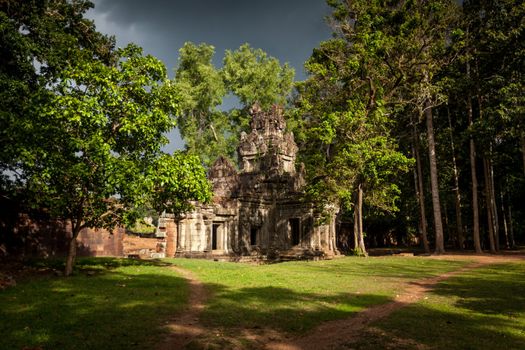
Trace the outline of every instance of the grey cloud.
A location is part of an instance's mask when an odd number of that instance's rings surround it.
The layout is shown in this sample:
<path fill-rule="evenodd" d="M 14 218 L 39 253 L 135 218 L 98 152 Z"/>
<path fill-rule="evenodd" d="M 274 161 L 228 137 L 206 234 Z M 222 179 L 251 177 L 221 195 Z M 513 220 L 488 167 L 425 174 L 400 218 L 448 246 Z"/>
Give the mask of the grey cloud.
<path fill-rule="evenodd" d="M 131 35 L 125 32 L 132 30 L 139 33 L 140 45 L 148 51 L 162 59 L 170 69 L 175 65 L 177 52 L 185 41 L 206 42 L 215 46 L 217 50 L 217 65 L 225 49 L 234 49 L 243 43 L 248 42 L 255 47 L 259 47 L 281 60 L 290 62 L 298 72 L 302 72 L 302 64 L 319 41 L 328 38 L 330 31 L 323 18 L 330 12 L 323 0 L 276 0 L 258 1 L 224 0 L 160 1 L 120 0 L 95 0 L 95 9 L 91 15 L 97 24 L 97 18 L 104 16 L 109 21 L 121 32 L 111 33 L 128 39 Z"/>

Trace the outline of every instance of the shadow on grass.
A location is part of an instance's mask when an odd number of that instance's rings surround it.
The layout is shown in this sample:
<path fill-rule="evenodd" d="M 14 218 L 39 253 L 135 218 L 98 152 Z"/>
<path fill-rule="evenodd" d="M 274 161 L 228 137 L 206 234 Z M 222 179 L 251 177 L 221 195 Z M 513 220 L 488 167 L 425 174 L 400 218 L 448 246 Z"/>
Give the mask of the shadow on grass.
<path fill-rule="evenodd" d="M 214 296 L 208 305 L 201 318 L 206 325 L 214 327 L 249 328 L 265 328 L 296 333 L 302 333 L 316 326 L 324 321 L 349 317 L 356 312 L 370 306 L 385 303 L 391 300 L 389 297 L 382 295 L 339 293 L 333 294 L 322 294 L 307 292 L 298 292 L 291 289 L 271 286 L 261 287 L 250 287 L 239 289 L 230 289 L 220 285 L 207 284 L 207 287 L 214 291 Z"/>
<path fill-rule="evenodd" d="M 171 266 L 172 264 L 161 260 L 151 259 L 145 260 L 141 259 L 119 258 L 111 257 L 84 257 L 78 258 L 75 265 L 74 274 L 84 271 L 91 270 L 108 270 L 121 267 L 138 266 L 155 266 L 162 267 Z M 23 261 L 26 266 L 37 268 L 50 268 L 59 271 L 63 271 L 65 266 L 65 260 L 57 258 L 58 259 L 30 259 Z"/>
<path fill-rule="evenodd" d="M 26 279 L 15 287 L 0 291 L 0 349 L 17 349 L 39 347 L 46 349 L 140 349 L 151 348 L 165 331 L 164 326 L 166 320 L 172 315 L 182 310 L 188 297 L 188 289 L 186 281 L 171 270 L 162 267 L 165 263 L 127 259 L 97 258 L 79 259 L 75 275 L 66 278 L 49 275 Z M 35 267 L 60 268 L 62 263 L 54 260 L 48 265 L 34 261 Z M 85 271 L 96 271 L 95 275 L 87 275 Z"/>
<path fill-rule="evenodd" d="M 173 271 L 164 267 L 172 264 L 161 261 L 103 258 L 79 259 L 76 275 L 70 278 L 40 277 L 0 292 L 0 349 L 19 349 L 39 346 L 48 349 L 150 349 L 164 338 L 164 325 L 171 315 L 182 311 L 188 296 L 187 283 Z M 378 325 L 383 335 L 372 334 L 356 347 L 371 349 L 391 344 L 391 337 L 401 338 L 399 348 L 413 348 L 415 343 L 441 348 L 525 348 L 523 329 L 525 304 L 523 293 L 525 282 L 524 265 L 512 265 L 502 268 L 475 270 L 440 284 L 434 293 L 439 302 L 417 304 L 399 311 Z M 391 301 L 391 297 L 372 293 L 368 294 L 302 291 L 295 286 L 249 286 L 249 279 L 246 287 L 234 288 L 218 283 L 207 283 L 206 287 L 213 293 L 200 319 L 206 325 L 234 332 L 239 328 L 266 328 L 296 333 L 302 333 L 327 320 L 346 318 L 365 308 Z M 395 265 L 385 273 L 384 265 L 378 265 L 364 273 L 375 276 L 383 268 L 382 275 L 393 277 L 402 272 L 407 278 L 406 265 Z M 311 265 L 308 269 L 328 268 L 326 272 L 334 275 L 354 272 L 355 268 L 342 265 L 335 269 L 332 265 L 323 266 Z M 409 274 L 420 274 L 425 265 L 409 267 Z M 90 276 L 87 271 L 96 271 Z M 292 263 L 287 269 L 294 269 Z"/>
<path fill-rule="evenodd" d="M 102 258 L 87 258 L 78 260 L 76 274 L 69 278 L 57 278 L 51 275 L 28 280 L 14 288 L 0 292 L 0 333 L 6 335 L 0 339 L 0 349 L 20 349 L 24 347 L 42 347 L 48 349 L 143 349 L 151 348 L 163 339 L 165 331 L 164 325 L 170 316 L 182 311 L 188 296 L 188 284 L 173 271 L 164 267 L 172 264 L 160 261 Z M 234 289 L 221 284 L 208 283 L 205 287 L 214 292 L 200 320 L 206 325 L 225 329 L 242 327 L 253 328 L 269 328 L 299 333 L 308 330 L 323 321 L 346 317 L 368 306 L 390 301 L 389 297 L 378 295 L 364 295 L 345 293 L 334 293 L 327 295 L 271 286 Z M 44 265 L 40 262 L 34 262 L 34 266 L 60 268 L 62 262 L 54 262 Z M 92 275 L 85 272 L 96 271 Z"/>
<path fill-rule="evenodd" d="M 456 270 L 469 263 L 466 261 L 433 260 L 422 258 L 381 257 L 372 259 L 360 258 L 354 258 L 353 265 L 346 262 L 334 262 L 326 265 L 312 264 L 301 268 L 326 273 L 332 273 L 336 272 L 338 275 L 351 274 L 355 276 L 371 276 L 379 278 L 402 278 L 406 279 L 431 277 L 446 272 Z M 384 263 L 385 259 L 388 263 Z"/>
<path fill-rule="evenodd" d="M 435 294 L 447 297 L 451 297 L 460 298 L 454 303 L 457 307 L 488 315 L 493 314 L 506 314 L 511 315 L 517 312 L 525 313 L 525 263 L 520 264 L 507 264 L 499 266 L 497 265 L 473 271 L 440 284 L 434 291 Z"/>
<path fill-rule="evenodd" d="M 525 264 L 516 264 L 498 265 L 474 270 L 440 283 L 430 294 L 429 299 L 396 312 L 387 319 L 377 323 L 375 330 L 369 331 L 360 342 L 351 346 L 356 349 L 375 349 L 389 346 L 396 349 L 413 349 L 419 344 L 427 348 L 450 349 L 525 349 L 525 277 Z"/>

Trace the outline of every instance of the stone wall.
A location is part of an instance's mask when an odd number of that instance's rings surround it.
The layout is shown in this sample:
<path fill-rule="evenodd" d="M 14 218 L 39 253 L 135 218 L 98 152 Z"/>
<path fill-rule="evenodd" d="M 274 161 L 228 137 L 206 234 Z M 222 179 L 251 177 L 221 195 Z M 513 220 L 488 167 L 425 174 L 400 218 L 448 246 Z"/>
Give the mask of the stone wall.
<path fill-rule="evenodd" d="M 44 214 L 39 213 L 31 215 L 19 213 L 15 210 L 5 210 L 0 213 L 0 256 L 13 257 L 61 257 L 67 255 L 67 243 L 71 233 L 71 226 L 67 222 L 51 219 Z M 81 231 L 77 240 L 77 256 L 123 256 L 123 240 L 125 236 L 125 229 L 118 228 L 110 232 L 103 229 L 85 229 Z"/>
<path fill-rule="evenodd" d="M 159 251 L 158 243 L 158 239 L 153 237 L 152 238 L 146 237 L 141 237 L 136 235 L 130 234 L 126 234 L 123 239 L 123 256 L 129 256 L 150 257 L 152 253 L 155 253 Z"/>
<path fill-rule="evenodd" d="M 116 228 L 111 232 L 105 229 L 94 229 L 86 228 L 81 231 L 77 239 L 77 251 L 79 256 L 107 256 L 120 257 L 124 255 L 123 239 L 126 235 L 124 228 Z"/>

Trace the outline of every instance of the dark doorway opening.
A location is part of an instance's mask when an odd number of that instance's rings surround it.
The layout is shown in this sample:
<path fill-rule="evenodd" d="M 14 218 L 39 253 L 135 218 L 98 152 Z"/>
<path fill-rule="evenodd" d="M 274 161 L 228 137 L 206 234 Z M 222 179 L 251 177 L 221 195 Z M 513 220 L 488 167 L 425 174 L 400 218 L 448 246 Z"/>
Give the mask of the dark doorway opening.
<path fill-rule="evenodd" d="M 218 231 L 220 224 L 213 224 L 212 227 L 212 250 L 217 250 L 218 232 Z"/>
<path fill-rule="evenodd" d="M 250 231 L 250 245 L 254 246 L 255 245 L 257 244 L 257 235 L 258 229 L 256 227 L 252 227 Z"/>
<path fill-rule="evenodd" d="M 298 218 L 291 218 L 290 220 L 289 218 L 289 223 L 291 231 L 291 235 L 292 245 L 294 246 L 299 244 L 300 242 L 300 219 Z"/>

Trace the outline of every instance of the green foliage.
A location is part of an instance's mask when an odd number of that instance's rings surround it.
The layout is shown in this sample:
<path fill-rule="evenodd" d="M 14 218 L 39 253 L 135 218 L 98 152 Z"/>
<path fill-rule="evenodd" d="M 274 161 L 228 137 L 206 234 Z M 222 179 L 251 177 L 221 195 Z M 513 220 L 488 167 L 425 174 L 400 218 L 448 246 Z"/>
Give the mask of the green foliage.
<path fill-rule="evenodd" d="M 37 1 L 0 1 L 0 98 L 2 102 L 0 109 L 0 171 L 8 170 L 17 180 L 23 180 L 19 168 L 20 162 L 30 162 L 35 156 L 31 148 L 40 141 L 32 136 L 40 132 L 33 124 L 33 120 L 40 117 L 42 110 L 40 106 L 48 104 L 52 96 L 48 87 L 59 81 L 61 72 L 76 62 L 86 59 L 96 59 L 106 63 L 114 62 L 114 40 L 97 32 L 92 22 L 82 17 L 83 13 L 93 6 L 91 2 L 81 0 L 70 2 L 55 0 Z"/>
<path fill-rule="evenodd" d="M 525 135 L 525 128 L 523 120 L 524 104 L 523 92 L 525 84 L 523 74 L 525 67 L 523 38 L 525 29 L 525 23 L 521 20 L 525 14 L 525 6 L 514 1 L 499 1 L 488 0 L 475 2 L 466 1 L 464 5 L 465 18 L 463 23 L 466 33 L 464 39 L 466 48 L 463 57 L 464 61 L 471 62 L 474 71 L 470 77 L 460 76 L 467 88 L 473 91 L 472 95 L 481 95 L 484 117 L 477 120 L 474 131 L 477 137 L 487 143 L 492 143 L 495 138 L 515 138 L 519 139 Z"/>
<path fill-rule="evenodd" d="M 197 45 L 187 42 L 179 52 L 179 61 L 174 82 L 175 91 L 180 100 L 181 113 L 178 118 L 178 123 L 189 154 L 200 156 L 205 165 L 209 165 L 221 155 L 234 159 L 241 131 L 248 131 L 250 117 L 247 110 L 257 101 L 266 108 L 275 103 L 284 103 L 291 90 L 294 72 L 286 63 L 282 67 L 278 60 L 269 56 L 260 49 L 253 49 L 247 43 L 234 51 L 226 51 L 223 69 L 218 69 L 213 66 L 214 47 L 206 44 Z M 237 97 L 241 103 L 241 108 L 234 108 L 227 112 L 218 109 L 227 95 Z"/>
<path fill-rule="evenodd" d="M 147 193 L 151 193 L 151 205 L 160 213 L 164 211 L 178 215 L 193 209 L 191 202 L 196 201 L 203 203 L 208 203 L 212 196 L 211 187 L 206 177 L 206 173 L 200 161 L 199 157 L 188 155 L 179 151 L 171 155 L 164 155 L 157 159 L 155 163 L 146 176 L 148 187 Z"/>
<path fill-rule="evenodd" d="M 110 229 L 120 224 L 134 223 L 138 215 L 137 209 L 152 204 L 159 210 L 170 210 L 176 214 L 191 207 L 190 202 L 195 200 L 208 201 L 210 193 L 204 170 L 197 158 L 180 153 L 170 156 L 162 154 L 160 147 L 168 142 L 164 135 L 176 125 L 172 115 L 181 111 L 181 105 L 176 86 L 169 80 L 163 63 L 151 56 L 142 54 L 142 49 L 132 44 L 120 50 L 113 50 L 113 40 L 97 33 L 92 22 L 83 18 L 83 13 L 93 5 L 86 1 L 58 1 L 24 3 L 4 2 L 0 4 L 0 21 L 2 48 L 6 50 L 0 61 L 0 84 L 7 89 L 0 92 L 7 102 L 0 110 L 2 149 L 0 160 L 0 170 L 10 170 L 15 176 L 17 191 L 23 187 L 32 206 L 42 208 L 54 218 L 70 222 L 74 240 L 83 227 Z"/>
<path fill-rule="evenodd" d="M 167 77 L 165 66 L 155 57 L 142 55 L 142 50 L 134 44 L 119 50 L 112 50 L 113 41 L 96 32 L 92 22 L 83 18 L 83 13 L 93 5 L 86 1 L 46 1 L 37 3 L 15 4 L 2 3 L 0 18 L 3 30 L 2 39 L 7 55 L 2 57 L 0 83 L 15 89 L 1 92 L 12 96 L 1 110 L 2 136 L 12 141 L 5 143 L 5 155 L 14 157 L 8 162 L 7 156 L 2 163 L 3 168 L 14 171 L 27 189 L 33 193 L 32 205 L 46 208 L 53 217 L 71 220 L 74 231 L 83 227 L 110 227 L 128 220 L 134 222 L 133 208 L 151 202 L 150 194 L 157 183 L 162 183 L 162 194 L 156 193 L 159 209 L 172 209 L 176 213 L 189 207 L 189 200 L 207 200 L 210 195 L 203 169 L 194 157 L 187 157 L 180 153 L 170 156 L 161 154 L 160 147 L 167 142 L 165 134 L 176 125 L 171 116 L 180 110 L 178 95 L 173 93 L 176 88 Z M 180 167 L 174 176 L 171 167 Z M 14 108 L 17 100 L 22 108 Z"/>
<path fill-rule="evenodd" d="M 174 81 L 174 86 L 176 93 L 180 100 L 181 113 L 178 118 L 178 123 L 182 138 L 185 140 L 187 149 L 190 154 L 201 156 L 204 163 L 209 165 L 219 154 L 232 155 L 234 150 L 231 145 L 235 142 L 231 139 L 228 116 L 218 109 L 227 91 L 220 72 L 213 66 L 212 62 L 214 47 L 203 43 L 197 46 L 192 43 L 186 43 L 179 51 L 179 63 Z"/>
<path fill-rule="evenodd" d="M 297 101 L 301 115 L 306 115 L 306 119 L 297 124 L 302 160 L 306 163 L 310 182 L 310 192 L 340 203 L 349 210 L 355 203 L 354 192 L 358 184 L 364 185 L 365 201 L 368 205 L 390 211 L 397 210 L 395 202 L 399 195 L 399 189 L 393 182 L 398 172 L 406 172 L 411 164 L 410 160 L 399 151 L 391 133 L 395 108 L 392 99 L 396 78 L 388 76 L 388 68 L 383 62 L 387 49 L 393 45 L 393 38 L 384 34 L 381 30 L 386 19 L 379 16 L 388 14 L 379 3 L 352 2 L 351 6 L 341 2 L 331 2 L 334 9 L 333 18 L 338 24 L 335 38 L 322 43 L 314 52 L 305 65 L 311 76 L 305 81 L 298 84 L 299 97 Z"/>
<path fill-rule="evenodd" d="M 249 107 L 257 101 L 263 109 L 267 109 L 273 104 L 285 104 L 287 95 L 291 92 L 294 74 L 294 70 L 286 62 L 282 67 L 277 59 L 268 56 L 265 52 L 260 49 L 252 49 L 249 44 L 244 44 L 234 51 L 227 50 L 224 59 L 224 67 L 222 72 L 225 83 L 230 91 L 239 98 L 241 102 L 244 106 Z"/>
<path fill-rule="evenodd" d="M 126 227 L 127 230 L 133 232 L 133 233 L 142 234 L 153 235 L 156 231 L 156 227 L 151 225 L 148 225 L 144 223 L 139 219 L 133 224 Z"/>
<path fill-rule="evenodd" d="M 164 66 L 161 62 L 150 56 L 142 56 L 139 47 L 129 46 L 117 52 L 119 60 L 118 66 L 109 66 L 99 61 L 84 61 L 64 70 L 60 76 L 60 81 L 51 88 L 54 95 L 49 104 L 42 106 L 42 111 L 31 125 L 39 131 L 33 135 L 38 141 L 30 155 L 35 157 L 22 165 L 29 187 L 35 194 L 35 204 L 48 208 L 54 216 L 72 220 L 74 227 L 112 227 L 125 219 L 126 210 L 139 201 L 144 194 L 140 186 L 142 175 L 160 151 L 160 146 L 166 142 L 163 134 L 172 128 L 174 124 L 169 113 L 175 105 L 167 91 L 169 87 Z"/>

